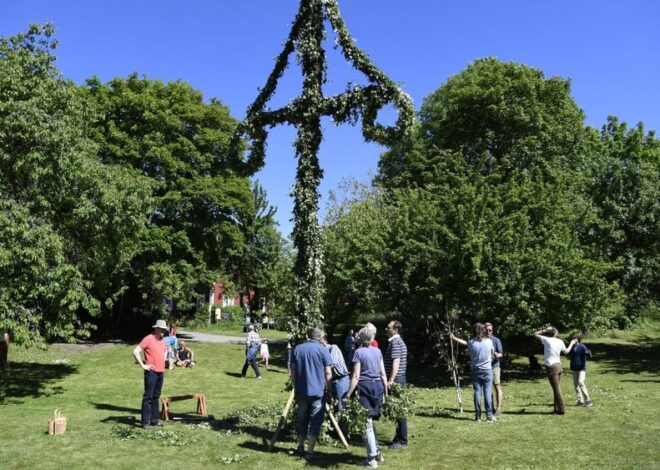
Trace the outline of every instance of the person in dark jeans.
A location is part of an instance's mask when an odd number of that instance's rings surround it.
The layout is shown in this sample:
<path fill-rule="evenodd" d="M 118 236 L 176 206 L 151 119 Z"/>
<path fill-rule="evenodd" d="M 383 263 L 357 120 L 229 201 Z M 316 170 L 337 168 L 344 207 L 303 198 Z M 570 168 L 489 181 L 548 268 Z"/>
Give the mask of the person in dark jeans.
<path fill-rule="evenodd" d="M 137 362 L 144 371 L 144 390 L 141 407 L 141 424 L 144 429 L 148 429 L 159 424 L 159 399 L 163 384 L 165 364 L 165 357 L 166 345 L 163 337 L 168 331 L 165 320 L 158 320 L 153 327 L 152 333 L 148 335 L 137 345 L 133 351 L 133 356 Z M 144 361 L 141 354 L 144 353 Z"/>
<path fill-rule="evenodd" d="M 308 460 L 315 460 L 319 458 L 315 451 L 315 447 L 322 426 L 325 409 L 325 397 L 330 394 L 332 375 L 332 358 L 330 353 L 320 342 L 324 334 L 319 328 L 311 328 L 307 334 L 308 340 L 294 348 L 293 368 L 295 396 L 298 407 L 298 445 L 296 452 L 301 455 L 305 454 L 304 444 L 309 434 L 309 438 L 306 456 Z"/>
<path fill-rule="evenodd" d="M 398 321 L 390 321 L 387 327 L 386 331 L 388 338 L 388 346 L 384 358 L 385 371 L 388 378 L 388 388 L 391 388 L 394 383 L 404 386 L 406 382 L 407 356 L 407 347 L 400 335 L 402 331 L 402 324 Z M 406 417 L 402 417 L 397 419 L 395 436 L 389 448 L 392 449 L 398 449 L 407 447 L 408 443 L 408 427 Z"/>
<path fill-rule="evenodd" d="M 241 373 L 242 377 L 245 377 L 249 366 L 251 366 L 255 372 L 256 376 L 255 379 L 260 379 L 261 377 L 258 365 L 257 354 L 262 341 L 258 333 L 256 333 L 254 325 L 248 325 L 248 334 L 246 340 L 246 359 Z"/>

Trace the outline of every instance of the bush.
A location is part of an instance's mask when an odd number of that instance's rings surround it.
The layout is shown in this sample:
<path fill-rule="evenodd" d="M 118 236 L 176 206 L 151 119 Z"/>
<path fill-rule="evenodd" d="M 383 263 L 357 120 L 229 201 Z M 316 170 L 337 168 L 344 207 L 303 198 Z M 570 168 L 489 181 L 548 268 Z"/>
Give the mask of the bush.
<path fill-rule="evenodd" d="M 240 329 L 244 326 L 245 318 L 245 311 L 241 307 L 233 306 L 225 306 L 221 308 L 221 319 L 215 322 L 220 326 L 225 329 Z"/>

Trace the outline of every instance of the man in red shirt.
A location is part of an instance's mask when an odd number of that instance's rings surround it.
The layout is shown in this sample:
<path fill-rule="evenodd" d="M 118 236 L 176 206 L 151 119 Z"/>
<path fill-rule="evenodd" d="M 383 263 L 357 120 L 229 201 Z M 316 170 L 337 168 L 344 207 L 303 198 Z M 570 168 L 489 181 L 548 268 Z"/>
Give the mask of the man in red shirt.
<path fill-rule="evenodd" d="M 146 336 L 134 349 L 133 354 L 137 362 L 144 371 L 144 391 L 141 409 L 141 424 L 144 429 L 148 429 L 159 423 L 159 405 L 158 403 L 162 388 L 165 365 L 166 346 L 163 337 L 168 330 L 165 320 L 158 320 L 153 327 L 152 333 Z M 141 354 L 144 353 L 144 362 Z"/>

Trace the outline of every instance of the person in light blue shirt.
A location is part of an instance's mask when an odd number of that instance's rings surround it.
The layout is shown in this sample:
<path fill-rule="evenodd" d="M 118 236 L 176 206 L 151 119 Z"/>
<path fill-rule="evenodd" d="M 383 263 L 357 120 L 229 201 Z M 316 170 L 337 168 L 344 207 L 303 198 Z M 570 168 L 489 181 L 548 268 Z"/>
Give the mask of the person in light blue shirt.
<path fill-rule="evenodd" d="M 466 341 L 456 337 L 450 332 L 450 339 L 462 345 L 467 346 L 471 362 L 471 374 L 474 392 L 475 421 L 480 421 L 481 417 L 481 396 L 483 391 L 487 417 L 487 422 L 492 423 L 496 420 L 494 416 L 492 402 L 492 379 L 493 375 L 491 362 L 494 356 L 494 347 L 492 341 L 488 339 L 485 325 L 481 323 L 476 323 L 473 327 L 473 337 Z"/>

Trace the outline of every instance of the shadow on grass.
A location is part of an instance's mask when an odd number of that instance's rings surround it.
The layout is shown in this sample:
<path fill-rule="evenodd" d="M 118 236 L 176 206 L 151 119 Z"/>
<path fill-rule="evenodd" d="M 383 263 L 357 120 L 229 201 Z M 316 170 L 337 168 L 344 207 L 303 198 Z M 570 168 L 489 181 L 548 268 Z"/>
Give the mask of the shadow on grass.
<path fill-rule="evenodd" d="M 140 425 L 139 421 L 133 416 L 110 416 L 106 418 L 99 421 L 105 423 L 109 423 L 122 424 L 132 426 L 138 426 Z"/>
<path fill-rule="evenodd" d="M 609 373 L 622 374 L 637 374 L 646 373 L 658 377 L 658 372 L 660 369 L 660 339 L 648 336 L 641 336 L 639 344 L 621 343 L 610 344 L 596 343 L 592 345 L 587 344 L 594 355 L 593 362 L 598 362 L 601 366 L 599 372 L 605 374 Z"/>
<path fill-rule="evenodd" d="M 36 398 L 63 393 L 63 388 L 55 384 L 69 375 L 76 373 L 78 369 L 77 367 L 69 364 L 47 364 L 33 363 L 11 362 L 9 367 L 0 371 L 0 404 L 10 403 L 22 403 L 22 398 Z"/>
<path fill-rule="evenodd" d="M 621 380 L 621 382 L 636 383 L 660 383 L 660 379 L 655 379 L 641 380 L 637 380 L 629 379 L 627 380 Z"/>
<path fill-rule="evenodd" d="M 229 372 L 225 371 L 225 375 L 231 376 L 232 377 L 241 378 L 244 377 L 240 374 L 242 373 L 234 372 Z M 251 368 L 250 370 L 252 370 Z"/>
<path fill-rule="evenodd" d="M 96 409 L 103 410 L 129 413 L 136 414 L 140 414 L 141 410 L 137 408 L 133 408 L 122 406 L 118 406 L 110 404 L 104 403 L 98 403 L 90 402 Z"/>
<path fill-rule="evenodd" d="M 311 467 L 327 468 L 336 467 L 342 464 L 349 465 L 355 465 L 362 459 L 353 455 L 347 451 L 342 453 L 325 453 L 317 450 L 319 460 L 307 461 L 307 465 Z M 262 452 L 266 454 L 275 453 L 290 455 L 291 459 L 303 460 L 304 457 L 292 455 L 292 451 L 296 448 L 296 443 L 291 443 L 290 447 L 283 447 L 284 444 L 274 446 L 273 450 L 269 452 L 267 446 L 267 442 L 260 443 L 252 441 L 246 441 L 239 444 L 239 447 L 254 451 Z M 358 448 L 362 452 L 362 448 Z"/>

